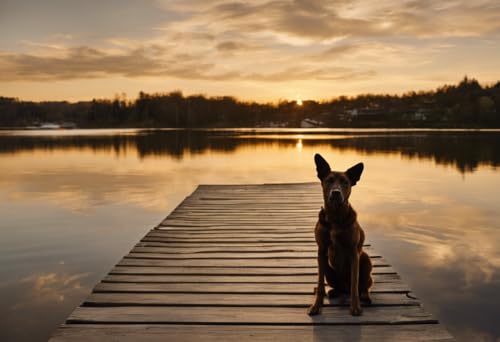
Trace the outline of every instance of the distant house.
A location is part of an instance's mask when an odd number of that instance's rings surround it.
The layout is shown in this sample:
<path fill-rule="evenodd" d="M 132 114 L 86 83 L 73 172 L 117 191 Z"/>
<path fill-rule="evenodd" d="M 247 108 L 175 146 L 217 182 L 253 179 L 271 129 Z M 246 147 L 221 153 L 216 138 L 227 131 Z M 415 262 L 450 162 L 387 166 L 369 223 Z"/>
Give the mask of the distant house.
<path fill-rule="evenodd" d="M 303 128 L 312 128 L 323 127 L 324 125 L 325 124 L 321 121 L 314 120 L 314 119 L 307 118 L 303 120 L 302 120 L 300 124 L 300 127 Z"/>

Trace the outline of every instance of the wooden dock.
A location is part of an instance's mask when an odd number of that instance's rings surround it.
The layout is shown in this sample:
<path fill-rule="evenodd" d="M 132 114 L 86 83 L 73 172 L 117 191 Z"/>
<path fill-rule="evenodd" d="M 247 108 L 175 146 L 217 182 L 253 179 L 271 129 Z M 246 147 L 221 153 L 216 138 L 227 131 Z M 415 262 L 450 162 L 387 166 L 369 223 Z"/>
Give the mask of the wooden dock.
<path fill-rule="evenodd" d="M 55 332 L 50 341 L 239 341 L 391 341 L 428 340 L 451 341 L 452 337 L 422 306 L 389 263 L 368 244 L 365 248 L 374 263 L 372 296 L 373 305 L 364 307 L 363 315 L 355 318 L 349 314 L 348 301 L 326 299 L 322 314 L 312 317 L 306 314 L 307 307 L 312 303 L 317 271 L 316 260 L 317 252 L 313 230 L 321 202 L 321 192 L 319 183 L 296 184 L 199 186 L 196 191 L 187 198 L 157 227 L 151 230 L 109 273 L 94 289 L 90 295 Z M 370 231 L 365 229 L 369 240 Z"/>

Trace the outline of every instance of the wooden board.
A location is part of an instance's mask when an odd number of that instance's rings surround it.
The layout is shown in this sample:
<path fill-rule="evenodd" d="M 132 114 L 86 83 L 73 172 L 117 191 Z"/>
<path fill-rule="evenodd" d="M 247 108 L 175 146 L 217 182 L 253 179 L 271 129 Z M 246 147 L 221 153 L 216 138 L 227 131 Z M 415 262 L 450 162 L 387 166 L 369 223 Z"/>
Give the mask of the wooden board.
<path fill-rule="evenodd" d="M 318 184 L 266 184 L 262 185 L 233 185 L 201 186 L 189 196 L 164 220 L 141 239 L 95 287 L 90 295 L 54 334 L 51 341 L 194 341 L 322 341 L 331 340 L 402 341 L 423 340 L 448 341 L 453 339 L 433 316 L 424 310 L 421 305 L 387 260 L 368 243 L 363 247 L 373 262 L 372 305 L 363 305 L 363 315 L 355 318 L 349 314 L 349 298 L 345 296 L 325 300 L 325 305 L 320 316 L 309 317 L 305 310 L 313 302 L 317 271 L 317 251 L 314 236 L 314 227 L 321 204 L 321 190 Z"/>
<path fill-rule="evenodd" d="M 342 325 L 346 324 L 355 325 L 386 324 L 434 324 L 438 322 L 431 315 L 418 306 L 402 306 L 398 307 L 390 306 L 381 307 L 373 306 L 364 308 L 363 316 L 350 316 L 347 308 L 331 306 L 323 308 L 321 315 L 311 316 L 307 315 L 305 309 L 292 307 L 247 307 L 243 309 L 238 307 L 208 307 L 204 306 L 196 307 L 173 307 L 149 306 L 145 307 L 131 306 L 129 307 L 79 307 L 75 309 L 68 319 L 66 323 L 101 323 L 105 324 L 114 323 L 177 324 L 181 323 L 198 324 L 220 324 L 283 325 Z"/>
<path fill-rule="evenodd" d="M 269 283 L 265 284 L 257 283 L 165 283 L 117 283 L 103 282 L 96 285 L 94 289 L 94 293 L 105 292 L 125 292 L 134 293 L 138 292 L 161 293 L 233 293 L 250 294 L 254 293 L 263 294 L 267 293 L 300 294 L 313 294 L 314 288 L 314 284 L 288 283 Z M 391 282 L 374 284 L 372 292 L 377 293 L 386 292 L 409 293 L 409 288 L 402 281 L 398 280 Z"/>
<path fill-rule="evenodd" d="M 56 342 L 68 341 L 81 342 L 93 342 L 112 341 L 133 342 L 137 341 L 160 342 L 168 341 L 183 342 L 201 341 L 206 342 L 236 341 L 241 342 L 285 341 L 289 342 L 324 341 L 367 341 L 380 342 L 419 341 L 454 341 L 450 336 L 439 324 L 398 325 L 377 325 L 293 326 L 279 326 L 219 325 L 215 326 L 207 325 L 164 325 L 136 324 L 124 325 L 67 324 L 60 327 L 55 333 L 51 341 Z"/>
<path fill-rule="evenodd" d="M 193 275 L 231 275 L 235 276 L 254 275 L 262 275 L 266 276 L 279 275 L 309 275 L 313 276 L 317 274 L 317 268 L 313 266 L 304 268 L 288 267 L 241 267 L 183 267 L 175 266 L 169 267 L 139 266 L 135 265 L 129 266 L 118 265 L 110 271 L 110 274 L 133 274 L 138 275 L 142 274 L 147 275 L 157 274 L 170 275 L 188 274 Z M 376 267 L 371 274 L 396 274 L 395 270 L 391 267 Z"/>
<path fill-rule="evenodd" d="M 129 254 L 121 260 L 118 265 L 125 266 L 129 266 L 133 265 L 138 266 L 163 267 L 262 267 L 266 268 L 270 267 L 283 268 L 315 268 L 316 259 L 283 259 L 279 258 L 269 259 L 247 259 L 243 258 L 237 259 L 173 259 L 152 257 L 148 258 L 147 256 Z M 387 267 L 388 265 L 384 259 L 380 258 L 376 258 L 372 260 L 374 268 L 381 267 Z"/>
<path fill-rule="evenodd" d="M 300 284 L 316 284 L 317 278 L 315 274 L 307 275 L 300 275 L 292 276 L 287 274 L 281 275 L 275 275 L 261 276 L 257 275 L 251 276 L 244 276 L 240 275 L 236 276 L 218 275 L 209 274 L 201 276 L 199 275 L 145 275 L 109 274 L 103 278 L 103 282 L 143 283 L 197 283 L 258 283 L 262 284 L 271 283 Z M 375 283 L 402 282 L 398 274 L 376 274 L 372 276 Z"/>
<path fill-rule="evenodd" d="M 298 294 L 293 296 L 286 294 L 241 294 L 235 293 L 231 294 L 223 293 L 93 293 L 84 301 L 83 306 L 196 306 L 210 306 L 214 307 L 221 306 L 254 307 L 272 307 L 276 306 L 287 307 L 298 307 L 307 308 L 313 299 L 312 295 L 302 295 Z M 371 306 L 393 306 L 420 305 L 419 301 L 401 293 L 373 293 L 372 298 L 374 302 Z M 324 302 L 325 306 L 340 306 L 347 307 L 349 304 L 349 298 L 338 298 L 330 299 L 326 298 Z"/>

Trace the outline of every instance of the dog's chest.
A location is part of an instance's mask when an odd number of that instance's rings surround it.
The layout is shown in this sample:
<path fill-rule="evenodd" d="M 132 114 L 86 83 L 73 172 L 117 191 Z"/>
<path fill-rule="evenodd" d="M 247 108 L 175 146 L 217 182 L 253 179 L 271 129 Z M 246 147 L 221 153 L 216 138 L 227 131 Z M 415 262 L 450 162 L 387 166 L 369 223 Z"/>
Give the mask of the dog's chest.
<path fill-rule="evenodd" d="M 352 253 L 350 252 L 353 250 L 352 241 L 352 233 L 350 229 L 348 230 L 336 231 L 332 229 L 330 232 L 330 245 L 328 253 L 330 265 L 338 272 L 349 272 L 351 259 L 350 257 Z"/>
<path fill-rule="evenodd" d="M 352 230 L 350 229 L 344 229 L 337 227 L 333 224 L 329 231 L 330 233 L 330 239 L 332 247 L 336 249 L 348 249 L 352 247 L 353 241 L 352 234 Z"/>

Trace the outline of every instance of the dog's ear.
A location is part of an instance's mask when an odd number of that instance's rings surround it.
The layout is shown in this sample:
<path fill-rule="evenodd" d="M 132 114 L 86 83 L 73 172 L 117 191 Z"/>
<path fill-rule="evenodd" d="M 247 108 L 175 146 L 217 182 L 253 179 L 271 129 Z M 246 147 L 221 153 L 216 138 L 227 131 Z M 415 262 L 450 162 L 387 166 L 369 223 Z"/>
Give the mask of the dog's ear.
<path fill-rule="evenodd" d="M 331 171 L 330 167 L 326 160 L 319 154 L 315 154 L 314 158 L 316 166 L 317 174 L 318 178 L 322 181 Z"/>
<path fill-rule="evenodd" d="M 359 181 L 361 175 L 363 171 L 364 167 L 363 163 L 359 163 L 350 168 L 345 172 L 350 181 L 351 185 L 352 186 L 356 185 L 357 181 Z"/>

